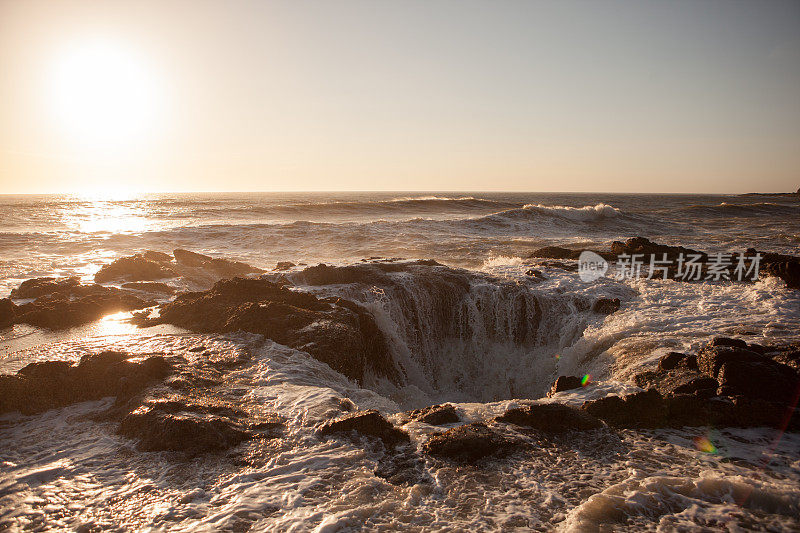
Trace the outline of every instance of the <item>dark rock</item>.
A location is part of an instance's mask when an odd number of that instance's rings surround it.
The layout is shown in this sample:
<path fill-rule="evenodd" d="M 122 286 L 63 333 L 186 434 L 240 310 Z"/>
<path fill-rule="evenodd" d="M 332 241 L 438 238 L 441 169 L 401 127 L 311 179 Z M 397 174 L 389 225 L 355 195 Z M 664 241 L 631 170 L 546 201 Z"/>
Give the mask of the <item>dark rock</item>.
<path fill-rule="evenodd" d="M 547 278 L 540 270 L 534 269 L 530 269 L 525 272 L 527 276 L 542 280 L 546 280 Z"/>
<path fill-rule="evenodd" d="M 9 298 L 4 298 L 0 300 L 0 328 L 3 328 L 12 325 L 15 321 L 17 307 Z"/>
<path fill-rule="evenodd" d="M 109 264 L 103 266 L 95 275 L 94 280 L 98 283 L 104 283 L 116 281 L 147 281 L 175 277 L 177 273 L 166 264 L 148 259 L 142 254 L 138 254 L 133 256 L 120 258 Z"/>
<path fill-rule="evenodd" d="M 495 419 L 499 422 L 504 422 L 527 427 L 545 432 L 558 433 L 571 430 L 586 430 L 604 427 L 601 421 L 585 412 L 572 407 L 560 404 L 532 404 L 526 406 L 508 409 L 504 414 Z"/>
<path fill-rule="evenodd" d="M 734 361 L 757 362 L 766 362 L 770 359 L 763 355 L 745 348 L 738 347 L 734 347 L 727 345 L 717 345 L 709 344 L 699 351 L 697 355 L 697 361 L 699 370 L 712 377 L 717 378 L 722 365 L 728 362 Z"/>
<path fill-rule="evenodd" d="M 800 389 L 800 380 L 796 371 L 790 367 L 770 360 L 764 361 L 730 360 L 723 363 L 718 374 L 719 385 L 733 394 L 779 403 L 787 404 L 796 400 L 797 394 Z"/>
<path fill-rule="evenodd" d="M 687 354 L 676 352 L 670 352 L 660 359 L 658 367 L 661 371 L 671 370 L 682 366 L 684 360 L 688 357 Z"/>
<path fill-rule="evenodd" d="M 454 406 L 450 404 L 428 406 L 422 409 L 406 412 L 402 419 L 404 424 L 414 420 L 433 425 L 441 425 L 455 423 L 461 421 Z"/>
<path fill-rule="evenodd" d="M 690 393 L 698 390 L 712 388 L 716 390 L 718 384 L 714 379 L 698 371 L 684 368 L 680 368 L 667 371 L 648 371 L 635 375 L 634 380 L 638 387 L 648 389 L 652 388 L 657 390 L 663 395 L 667 395 L 675 393 Z"/>
<path fill-rule="evenodd" d="M 369 410 L 365 411 L 356 411 L 325 423 L 320 428 L 320 435 L 331 435 L 337 433 L 347 433 L 354 432 L 379 439 L 387 446 L 390 447 L 410 442 L 408 434 L 396 428 L 377 410 Z"/>
<path fill-rule="evenodd" d="M 783 280 L 784 280 L 788 288 L 795 289 L 800 289 L 800 261 L 796 260 L 790 261 L 784 261 L 765 264 L 761 271 L 765 275 L 778 277 Z"/>
<path fill-rule="evenodd" d="M 61 278 L 43 277 L 30 279 L 23 282 L 17 288 L 12 290 L 10 294 L 11 298 L 18 299 L 34 299 L 46 295 L 60 294 L 65 295 L 71 295 L 73 289 L 81 285 L 78 277 Z"/>
<path fill-rule="evenodd" d="M 643 392 L 638 392 L 624 397 L 610 396 L 596 400 L 584 402 L 581 408 L 589 414 L 604 421 L 612 426 L 637 428 L 660 427 L 666 425 L 666 412 L 664 399 L 656 389 L 650 389 Z"/>
<path fill-rule="evenodd" d="M 423 451 L 430 455 L 466 462 L 474 462 L 482 458 L 495 454 L 499 455 L 511 452 L 522 444 L 521 440 L 506 436 L 498 430 L 479 422 L 452 428 L 442 433 L 432 435 L 423 446 Z"/>
<path fill-rule="evenodd" d="M 735 339 L 724 337 L 716 337 L 706 346 L 713 347 L 722 346 L 726 346 L 738 348 L 748 349 L 748 344 L 744 341 L 739 339 Z"/>
<path fill-rule="evenodd" d="M 64 361 L 55 361 L 32 363 L 23 368 L 15 375 L 0 376 L 0 412 L 19 411 L 23 414 L 33 414 L 79 402 L 99 399 L 108 396 L 116 396 L 118 400 L 132 397 L 150 385 L 164 379 L 171 371 L 171 365 L 161 356 L 152 356 L 140 362 L 130 361 L 128 355 L 116 352 L 103 352 L 97 355 L 85 356 L 76 366 Z"/>
<path fill-rule="evenodd" d="M 608 315 L 613 313 L 620 309 L 620 302 L 619 298 L 615 298 L 611 299 L 607 298 L 600 298 L 596 300 L 592 308 L 592 311 L 598 313 Z"/>
<path fill-rule="evenodd" d="M 281 261 L 277 262 L 276 267 L 272 270 L 279 271 L 283 271 L 288 270 L 296 266 L 293 262 L 287 261 Z"/>
<path fill-rule="evenodd" d="M 322 300 L 309 293 L 291 290 L 284 286 L 267 280 L 236 278 L 217 282 L 210 291 L 180 294 L 174 301 L 162 306 L 159 319 L 150 323 L 169 323 L 199 332 L 224 332 L 240 330 L 260 334 L 279 343 L 304 351 L 352 379 L 361 381 L 365 371 L 369 368 L 384 376 L 394 377 L 395 372 L 384 337 L 369 313 L 356 303 L 339 298 Z"/>
<path fill-rule="evenodd" d="M 194 455 L 202 453 L 224 450 L 252 437 L 251 433 L 246 430 L 229 417 L 186 411 L 175 411 L 156 405 L 143 405 L 123 418 L 118 429 L 120 435 L 138 440 L 137 448 L 142 451 L 179 451 Z"/>
<path fill-rule="evenodd" d="M 225 278 L 263 273 L 264 271 L 245 263 L 226 259 L 215 258 L 187 250 L 177 249 L 172 252 L 178 265 L 202 269 L 211 271 L 221 278 Z"/>
<path fill-rule="evenodd" d="M 172 287 L 164 283 L 156 282 L 131 282 L 122 284 L 122 288 L 132 290 L 137 290 L 152 293 L 156 293 L 170 295 L 175 293 L 175 288 Z"/>
<path fill-rule="evenodd" d="M 393 485 L 410 486 L 421 483 L 429 483 L 430 479 L 425 470 L 425 461 L 415 453 L 417 452 L 404 447 L 393 453 L 390 453 L 380 459 L 377 467 L 374 471 L 375 475 L 384 479 Z"/>
<path fill-rule="evenodd" d="M 549 397 L 558 392 L 581 388 L 583 384 L 581 378 L 577 376 L 559 376 L 553 384 L 548 394 Z"/>
<path fill-rule="evenodd" d="M 109 314 L 143 308 L 151 306 L 152 302 L 143 300 L 121 289 L 105 287 L 98 285 L 80 286 L 86 290 L 73 297 L 58 295 L 39 296 L 35 301 L 18 306 L 15 318 L 15 323 L 26 323 L 31 325 L 53 329 L 59 329 L 72 327 L 97 320 Z"/>
<path fill-rule="evenodd" d="M 685 383 L 684 383 L 673 388 L 671 392 L 678 394 L 691 394 L 696 393 L 699 391 L 706 391 L 711 390 L 715 392 L 719 385 L 716 379 L 706 376 L 699 376 L 693 378 Z"/>

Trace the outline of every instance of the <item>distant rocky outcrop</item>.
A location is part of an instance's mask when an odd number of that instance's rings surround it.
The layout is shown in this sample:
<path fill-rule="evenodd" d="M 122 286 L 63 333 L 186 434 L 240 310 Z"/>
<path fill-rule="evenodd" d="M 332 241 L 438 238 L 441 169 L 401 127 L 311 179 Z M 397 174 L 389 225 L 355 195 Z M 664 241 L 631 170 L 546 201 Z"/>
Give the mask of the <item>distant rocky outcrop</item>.
<path fill-rule="evenodd" d="M 607 251 L 593 251 L 608 261 L 616 260 L 621 255 L 632 256 L 638 254 L 639 260 L 644 262 L 640 272 L 643 277 L 650 274 L 649 263 L 651 255 L 656 262 L 666 260 L 668 264 L 657 265 L 652 275 L 657 279 L 672 279 L 682 281 L 691 281 L 695 280 L 694 270 L 691 276 L 686 275 L 686 266 L 681 273 L 678 267 L 678 258 L 682 255 L 685 260 L 694 255 L 699 266 L 697 274 L 701 279 L 706 279 L 709 274 L 708 264 L 713 258 L 712 254 L 680 246 L 673 246 L 656 243 L 644 237 L 634 237 L 623 241 L 614 241 Z M 749 262 L 759 252 L 761 256 L 759 270 L 760 276 L 773 276 L 784 280 L 789 288 L 796 289 L 800 288 L 800 257 L 766 252 L 760 252 L 753 248 L 742 251 Z M 582 251 L 555 246 L 549 246 L 535 250 L 528 257 L 532 259 L 540 259 L 577 260 Z M 723 274 L 721 279 L 737 279 L 736 269 L 738 265 L 738 251 L 730 255 L 731 265 L 716 267 Z M 748 276 L 742 276 L 745 281 L 751 280 L 752 273 Z M 751 267 L 748 261 L 746 268 Z M 565 268 L 570 269 L 568 264 Z"/>

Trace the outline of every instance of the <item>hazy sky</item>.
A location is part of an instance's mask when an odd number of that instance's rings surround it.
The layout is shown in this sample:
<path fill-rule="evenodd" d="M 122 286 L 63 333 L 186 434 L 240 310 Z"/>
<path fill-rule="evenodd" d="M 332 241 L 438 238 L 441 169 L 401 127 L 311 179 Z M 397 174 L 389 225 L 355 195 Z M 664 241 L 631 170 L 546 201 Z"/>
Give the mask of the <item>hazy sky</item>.
<path fill-rule="evenodd" d="M 287 1 L 66 1 L 0 0 L 0 193 L 111 190 L 349 190 L 727 192 L 796 190 L 800 183 L 800 3 L 796 1 L 490 1 Z"/>

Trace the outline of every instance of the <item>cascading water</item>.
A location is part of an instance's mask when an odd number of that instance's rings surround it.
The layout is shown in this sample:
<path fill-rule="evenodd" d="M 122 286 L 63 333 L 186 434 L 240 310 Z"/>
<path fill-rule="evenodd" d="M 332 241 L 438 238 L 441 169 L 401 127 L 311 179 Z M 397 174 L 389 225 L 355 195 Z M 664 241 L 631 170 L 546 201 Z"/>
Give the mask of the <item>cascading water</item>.
<path fill-rule="evenodd" d="M 388 342 L 394 363 L 402 377 L 402 383 L 390 383 L 384 378 L 371 376 L 367 385 L 408 405 L 420 405 L 444 401 L 490 401 L 513 398 L 534 398 L 543 396 L 555 377 L 558 353 L 581 337 L 590 317 L 590 303 L 585 296 L 542 292 L 523 282 L 504 281 L 470 272 L 429 265 L 407 265 L 399 272 L 382 272 L 376 264 L 354 267 L 360 269 L 362 282 L 328 285 L 316 290 L 358 301 L 371 312 Z"/>

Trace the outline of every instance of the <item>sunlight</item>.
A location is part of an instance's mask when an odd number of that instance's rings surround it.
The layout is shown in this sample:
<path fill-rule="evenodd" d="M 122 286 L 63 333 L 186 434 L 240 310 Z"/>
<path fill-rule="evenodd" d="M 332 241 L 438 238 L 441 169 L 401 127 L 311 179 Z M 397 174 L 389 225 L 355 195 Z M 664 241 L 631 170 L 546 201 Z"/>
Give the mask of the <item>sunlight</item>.
<path fill-rule="evenodd" d="M 152 132 L 157 114 L 157 100 L 154 80 L 151 73 L 138 55 L 116 43 L 103 41 L 88 41 L 65 49 L 55 60 L 52 68 L 50 86 L 50 103 L 59 127 L 72 144 L 96 157 L 124 153 L 147 139 L 148 134 Z"/>

